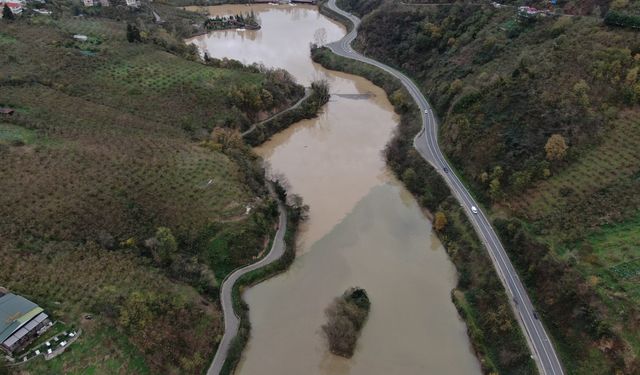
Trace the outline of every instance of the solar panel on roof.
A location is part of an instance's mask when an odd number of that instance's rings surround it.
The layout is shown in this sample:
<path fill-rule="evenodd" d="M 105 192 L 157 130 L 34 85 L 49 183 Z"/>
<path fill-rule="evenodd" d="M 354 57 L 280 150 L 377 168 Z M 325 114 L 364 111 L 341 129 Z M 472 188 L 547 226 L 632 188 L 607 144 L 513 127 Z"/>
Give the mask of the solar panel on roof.
<path fill-rule="evenodd" d="M 20 339 L 28 334 L 29 331 L 24 328 L 22 328 L 12 335 L 16 337 L 19 339 Z"/>
<path fill-rule="evenodd" d="M 34 319 L 35 320 L 32 320 L 27 324 L 23 327 L 27 330 L 30 331 L 34 329 L 39 323 Z"/>
<path fill-rule="evenodd" d="M 7 339 L 2 343 L 8 347 L 9 347 L 13 346 L 19 339 L 14 336 L 16 335 L 10 337 Z"/>
<path fill-rule="evenodd" d="M 33 320 L 35 320 L 39 323 L 43 321 L 48 318 L 48 315 L 45 313 L 41 313 Z"/>

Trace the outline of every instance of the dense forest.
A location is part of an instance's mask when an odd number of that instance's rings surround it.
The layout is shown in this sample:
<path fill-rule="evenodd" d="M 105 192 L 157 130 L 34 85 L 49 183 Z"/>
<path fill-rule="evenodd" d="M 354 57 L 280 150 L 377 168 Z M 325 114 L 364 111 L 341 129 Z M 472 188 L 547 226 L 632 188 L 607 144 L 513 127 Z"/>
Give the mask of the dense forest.
<path fill-rule="evenodd" d="M 441 118 L 440 141 L 444 151 L 474 193 L 489 210 L 504 243 L 529 288 L 537 306 L 556 343 L 566 369 L 575 374 L 614 373 L 634 374 L 640 371 L 640 285 L 640 233 L 638 229 L 640 222 L 640 124 L 639 117 L 640 89 L 640 36 L 633 23 L 640 11 L 634 1 L 559 1 L 555 7 L 543 2 L 526 3 L 536 9 L 531 14 L 518 9 L 519 2 L 507 1 L 502 6 L 460 2 L 441 6 L 383 1 L 341 0 L 340 5 L 364 16 L 355 48 L 404 71 L 417 81 Z M 410 167 L 404 159 L 396 165 Z"/>

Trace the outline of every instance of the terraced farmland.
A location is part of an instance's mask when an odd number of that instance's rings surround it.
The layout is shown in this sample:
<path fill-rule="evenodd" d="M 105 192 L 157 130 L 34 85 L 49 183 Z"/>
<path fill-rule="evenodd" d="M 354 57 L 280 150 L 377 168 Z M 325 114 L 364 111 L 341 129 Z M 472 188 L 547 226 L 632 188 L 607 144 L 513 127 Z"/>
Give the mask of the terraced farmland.
<path fill-rule="evenodd" d="M 177 36 L 156 25 L 146 25 L 149 37 L 144 43 L 128 43 L 125 34 L 126 22 L 96 17 L 73 17 L 62 14 L 58 18 L 24 17 L 15 22 L 2 23 L 0 65 L 0 107 L 13 107 L 16 114 L 0 117 L 0 265 L 0 284 L 45 306 L 54 318 L 79 326 L 86 312 L 95 317 L 70 352 L 46 364 L 39 360 L 20 369 L 24 374 L 57 373 L 201 373 L 219 341 L 221 321 L 217 305 L 217 286 L 227 272 L 246 263 L 262 251 L 278 214 L 263 185 L 263 172 L 255 155 L 241 142 L 224 149 L 206 141 L 215 126 L 242 128 L 253 117 L 296 101 L 305 89 L 281 73 L 231 63 L 227 66 L 205 65 L 183 45 L 177 49 L 156 41 L 175 41 Z M 229 90 L 235 94 L 260 93 L 270 101 L 256 99 L 232 102 Z M 89 36 L 89 42 L 79 42 L 71 36 L 77 33 Z"/>
<path fill-rule="evenodd" d="M 624 180 L 637 179 L 640 170 L 640 123 L 631 114 L 623 114 L 613 127 L 603 137 L 602 143 L 588 152 L 577 161 L 558 174 L 540 183 L 533 189 L 510 201 L 511 206 L 521 215 L 536 220 L 540 219 L 560 209 L 567 200 L 586 201 L 596 192 L 604 187 L 615 185 Z"/>

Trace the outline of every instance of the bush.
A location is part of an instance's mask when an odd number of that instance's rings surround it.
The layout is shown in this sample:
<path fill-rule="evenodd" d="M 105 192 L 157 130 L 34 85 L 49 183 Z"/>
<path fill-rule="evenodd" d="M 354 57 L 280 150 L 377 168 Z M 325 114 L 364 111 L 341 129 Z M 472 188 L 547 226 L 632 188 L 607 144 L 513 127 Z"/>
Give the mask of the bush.
<path fill-rule="evenodd" d="M 350 288 L 340 297 L 335 298 L 325 311 L 328 321 L 322 328 L 327 337 L 330 350 L 334 354 L 349 358 L 353 356 L 357 340 L 367 318 L 370 310 L 370 301 L 365 290 L 361 288 Z"/>
<path fill-rule="evenodd" d="M 636 29 L 640 29 L 640 16 L 626 14 L 616 11 L 611 10 L 605 15 L 604 22 L 606 25 L 613 26 L 627 27 Z"/>

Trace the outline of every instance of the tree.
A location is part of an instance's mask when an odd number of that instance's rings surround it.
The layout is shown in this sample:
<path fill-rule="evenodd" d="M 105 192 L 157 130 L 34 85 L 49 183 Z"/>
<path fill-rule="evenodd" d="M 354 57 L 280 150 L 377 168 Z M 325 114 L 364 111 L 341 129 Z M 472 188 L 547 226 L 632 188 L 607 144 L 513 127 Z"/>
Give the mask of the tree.
<path fill-rule="evenodd" d="M 326 44 L 327 33 L 325 28 L 321 28 L 317 30 L 316 30 L 314 34 L 314 42 L 318 47 L 322 46 Z"/>
<path fill-rule="evenodd" d="M 330 351 L 335 354 L 348 358 L 352 356 L 355 348 L 357 339 L 362 328 L 367 318 L 370 308 L 370 301 L 366 292 L 360 288 L 349 288 L 341 297 L 335 298 L 325 311 L 328 322 L 322 328 L 328 340 Z"/>
<path fill-rule="evenodd" d="M 165 227 L 158 227 L 155 236 L 146 242 L 147 246 L 151 248 L 152 254 L 156 262 L 163 266 L 167 266 L 171 264 L 177 252 L 177 243 L 170 229 Z"/>
<path fill-rule="evenodd" d="M 501 186 L 499 178 L 495 178 L 491 180 L 490 185 L 490 192 L 489 192 L 492 199 L 496 200 L 496 199 L 500 198 L 501 194 Z"/>
<path fill-rule="evenodd" d="M 415 171 L 411 168 L 410 167 L 404 170 L 401 178 L 402 180 L 406 185 L 410 191 L 416 191 L 417 189 L 417 175 Z"/>
<path fill-rule="evenodd" d="M 223 152 L 230 149 L 235 149 L 243 147 L 243 142 L 241 134 L 237 130 L 233 129 L 229 129 L 220 127 L 215 127 L 211 134 L 211 141 L 215 144 L 219 145 L 220 148 Z"/>
<path fill-rule="evenodd" d="M 6 20 L 14 20 L 15 18 L 15 17 L 12 11 L 6 3 L 5 2 L 3 9 L 2 16 L 3 16 L 2 18 Z"/>
<path fill-rule="evenodd" d="M 135 25 L 131 24 L 127 24 L 127 39 L 129 43 L 140 42 L 142 42 L 142 40 L 139 28 Z"/>
<path fill-rule="evenodd" d="M 437 211 L 435 215 L 434 227 L 436 231 L 442 231 L 446 226 L 448 222 L 447 218 L 444 212 L 440 211 Z"/>
<path fill-rule="evenodd" d="M 588 94 L 589 89 L 589 85 L 583 80 L 579 80 L 573 87 L 573 92 L 580 106 L 587 108 L 590 104 L 590 100 Z"/>
<path fill-rule="evenodd" d="M 559 134 L 552 134 L 548 140 L 545 146 L 546 158 L 551 161 L 556 160 L 562 160 L 565 158 L 568 147 L 565 140 L 563 136 Z"/>
<path fill-rule="evenodd" d="M 144 330 L 151 322 L 153 318 L 153 314 L 150 307 L 153 297 L 138 291 L 134 291 L 128 296 L 120 310 L 119 323 L 127 329 L 134 331 Z"/>

